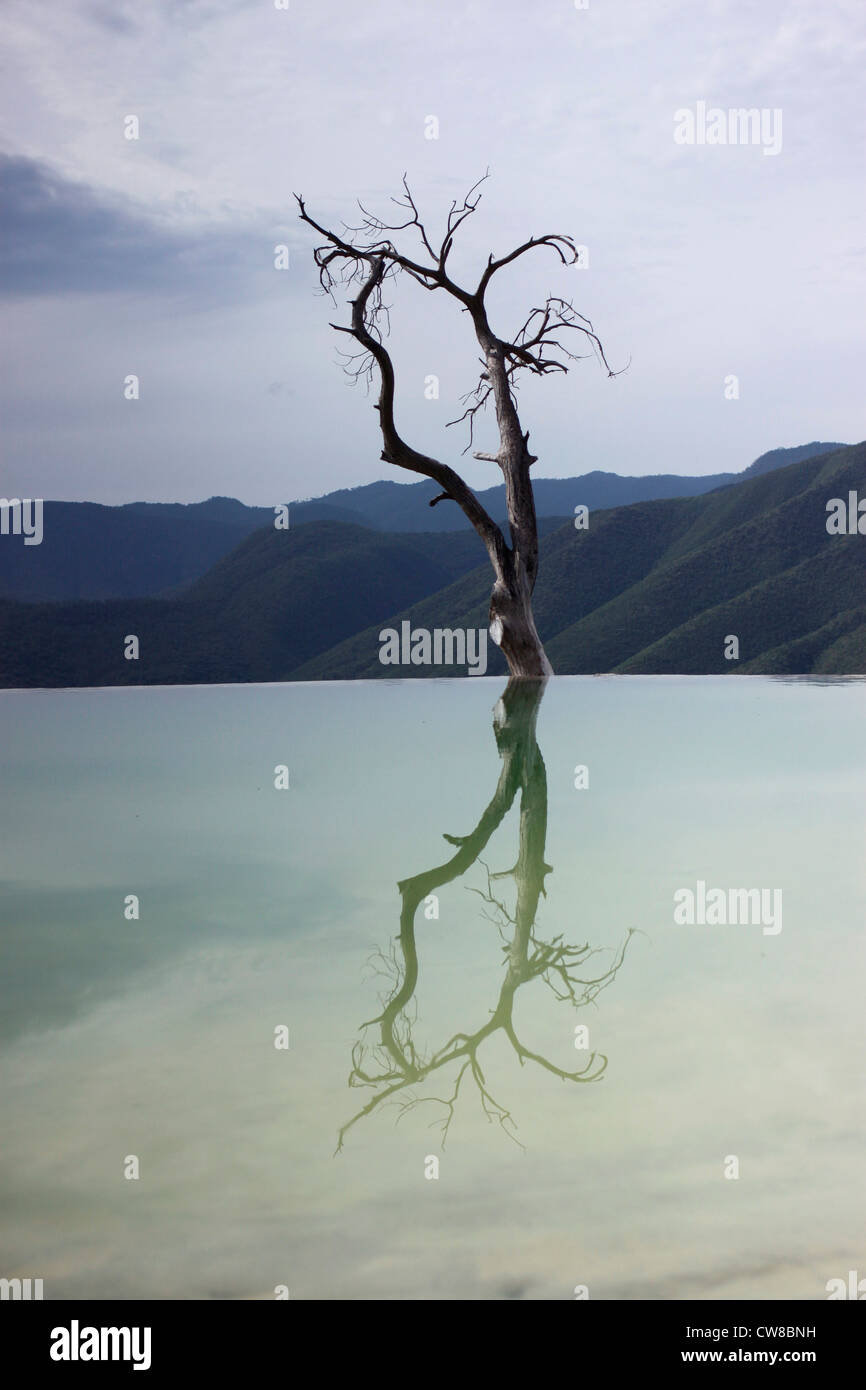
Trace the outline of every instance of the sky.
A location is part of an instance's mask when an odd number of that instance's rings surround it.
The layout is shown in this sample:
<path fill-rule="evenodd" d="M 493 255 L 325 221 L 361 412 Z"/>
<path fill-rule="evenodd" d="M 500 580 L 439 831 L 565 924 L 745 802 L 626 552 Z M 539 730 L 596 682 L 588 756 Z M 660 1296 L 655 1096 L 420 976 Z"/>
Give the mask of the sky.
<path fill-rule="evenodd" d="M 416 480 L 382 462 L 372 396 L 342 373 L 334 322 L 347 322 L 347 308 L 318 294 L 310 231 L 298 221 L 293 191 L 330 227 L 354 221 L 357 199 L 387 214 L 404 173 L 432 229 L 488 168 L 482 201 L 453 249 L 452 273 L 471 287 L 486 262 L 537 234 L 563 232 L 586 248 L 584 268 L 567 268 L 540 249 L 500 275 L 489 301 L 493 328 L 507 339 L 546 294 L 569 295 L 599 334 L 616 378 L 589 357 L 568 374 L 525 382 L 518 400 L 540 476 L 570 476 L 596 469 L 629 474 L 736 472 L 771 447 L 863 438 L 864 114 L 861 90 L 866 14 L 858 0 L 694 3 L 685 0 L 480 0 L 329 1 L 235 0 L 71 0 L 48 11 L 25 0 L 6 0 L 0 13 L 0 291 L 6 328 L 0 348 L 0 494 L 111 503 L 229 496 L 266 506 L 383 479 Z M 466 431 L 446 427 L 478 375 L 478 346 L 455 302 L 410 282 L 393 286 L 391 324 L 400 432 L 418 448 L 460 468 L 474 487 L 499 482 L 496 466 L 464 456 Z M 774 140 L 681 144 L 685 110 L 699 121 L 700 102 L 709 110 L 763 110 Z M 489 418 L 473 447 L 496 447 Z M 275 246 L 289 247 L 288 269 L 275 268 Z M 124 382 L 137 375 L 139 399 L 125 399 Z"/>

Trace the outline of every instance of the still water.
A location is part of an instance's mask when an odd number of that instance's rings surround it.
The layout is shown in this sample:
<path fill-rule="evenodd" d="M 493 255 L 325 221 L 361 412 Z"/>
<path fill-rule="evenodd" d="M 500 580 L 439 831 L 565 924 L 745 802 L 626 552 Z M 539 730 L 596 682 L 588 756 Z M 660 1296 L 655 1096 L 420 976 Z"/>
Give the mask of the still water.
<path fill-rule="evenodd" d="M 494 679 L 0 693 L 2 1012 L 0 1016 L 0 1276 L 43 1278 L 45 1297 L 271 1299 L 280 1285 L 295 1299 L 573 1299 L 585 1287 L 591 1299 L 824 1298 L 826 1281 L 866 1267 L 863 940 L 866 893 L 866 684 L 858 680 L 554 678 L 543 692 Z M 779 923 L 676 924 L 675 893 L 778 889 Z"/>

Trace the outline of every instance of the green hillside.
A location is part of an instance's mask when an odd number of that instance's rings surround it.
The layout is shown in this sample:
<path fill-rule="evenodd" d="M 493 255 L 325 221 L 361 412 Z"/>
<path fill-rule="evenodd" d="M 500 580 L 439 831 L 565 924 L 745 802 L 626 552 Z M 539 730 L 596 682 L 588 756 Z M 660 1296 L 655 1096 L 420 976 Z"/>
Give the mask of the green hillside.
<path fill-rule="evenodd" d="M 799 460 L 702 496 L 650 501 L 591 513 L 588 531 L 551 519 L 542 524 L 540 575 L 534 603 L 537 624 L 556 672 L 689 673 L 866 674 L 866 536 L 827 534 L 827 501 L 854 491 L 866 498 L 866 443 Z M 474 532 L 391 534 L 334 521 L 319 521 L 284 532 L 269 527 L 251 534 L 185 590 L 165 598 L 43 604 L 0 603 L 0 684 L 7 686 L 177 683 L 447 676 L 465 674 L 465 667 L 382 666 L 379 632 L 407 621 L 415 628 L 485 629 L 492 580 Z M 123 638 L 136 633 L 142 653 L 138 661 L 123 660 Z M 501 654 L 488 642 L 488 675 L 505 672 Z M 739 661 L 725 660 L 725 641 L 732 633 L 739 639 Z"/>
<path fill-rule="evenodd" d="M 578 532 L 568 524 L 545 540 L 534 604 L 537 624 L 556 672 L 572 674 L 617 671 L 625 673 L 768 671 L 788 661 L 798 673 L 829 669 L 854 673 L 866 671 L 862 656 L 862 634 L 829 630 L 825 635 L 833 650 L 813 641 L 784 654 L 778 653 L 866 600 L 866 536 L 832 537 L 826 531 L 826 500 L 854 488 L 866 496 L 866 445 L 858 445 L 757 476 L 705 497 L 650 502 L 591 515 L 589 531 Z M 393 612 L 385 626 L 397 627 L 406 618 L 416 627 L 483 627 L 491 584 L 486 564 L 417 604 Z M 316 679 L 430 674 L 426 668 L 383 668 L 378 659 L 378 627 L 359 634 L 310 661 L 294 674 L 297 678 Z M 740 662 L 724 660 L 724 638 L 733 632 L 740 640 Z M 490 672 L 504 669 L 498 653 L 491 653 Z"/>
<path fill-rule="evenodd" d="M 549 645 L 555 669 L 637 672 L 729 672 L 740 667 L 724 658 L 724 639 L 729 633 L 739 636 L 741 662 L 755 663 L 763 654 L 814 629 L 866 597 L 860 587 L 866 575 L 863 537 L 835 537 L 826 532 L 826 501 L 857 487 L 866 494 L 866 444 L 761 476 L 690 504 L 698 512 L 686 530 L 638 584 L 624 590 L 616 599 L 557 633 Z"/>
<path fill-rule="evenodd" d="M 317 652 L 390 613 L 395 601 L 407 605 L 442 587 L 477 562 L 478 542 L 474 534 L 403 538 L 333 522 L 319 522 L 288 531 L 264 530 L 252 534 L 181 597 L 31 605 L 0 602 L 0 682 L 3 686 L 186 683 L 281 680 Z M 130 633 L 139 637 L 140 660 L 126 661 L 122 641 Z"/>
<path fill-rule="evenodd" d="M 247 536 L 274 523 L 273 507 L 250 507 L 230 497 L 213 497 L 198 503 L 131 503 L 120 506 L 73 502 L 44 501 L 44 542 L 25 546 L 20 539 L 0 538 L 0 598 L 31 602 L 60 602 L 70 599 L 144 598 L 169 595 L 204 575 Z M 630 477 L 597 471 L 579 477 L 535 480 L 536 512 L 544 521 L 573 515 L 576 504 L 611 508 L 649 499 L 692 496 L 842 446 L 814 442 L 789 449 L 777 449 L 761 456 L 742 473 L 694 477 L 661 474 Z M 386 480 L 290 504 L 291 528 L 322 521 L 335 521 L 391 533 L 463 532 L 466 538 L 475 536 L 461 510 L 454 505 L 428 506 L 440 488 L 428 480 L 416 483 Z M 480 500 L 494 518 L 504 523 L 506 512 L 503 484 L 479 492 Z"/>

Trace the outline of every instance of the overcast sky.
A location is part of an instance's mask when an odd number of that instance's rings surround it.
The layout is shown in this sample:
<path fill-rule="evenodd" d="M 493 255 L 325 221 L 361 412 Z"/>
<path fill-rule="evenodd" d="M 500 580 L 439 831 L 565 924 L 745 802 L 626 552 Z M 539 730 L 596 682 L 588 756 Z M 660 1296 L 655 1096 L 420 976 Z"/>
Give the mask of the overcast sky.
<path fill-rule="evenodd" d="M 600 334 L 613 367 L 630 366 L 613 381 L 590 359 L 569 375 L 526 384 L 520 398 L 540 476 L 567 476 L 597 468 L 624 473 L 737 471 L 766 449 L 818 439 L 860 441 L 864 398 L 864 61 L 866 14 L 860 0 L 724 0 L 592 0 L 580 11 L 571 0 L 292 0 L 286 12 L 269 0 L 76 0 L 51 7 L 6 0 L 2 8 L 0 283 L 6 327 L 2 347 L 0 494 L 103 501 L 194 500 L 220 493 L 267 505 L 387 477 L 415 481 L 382 462 L 371 398 L 341 375 L 330 319 L 345 315 L 317 295 L 310 236 L 294 215 L 293 189 L 329 224 L 352 218 L 355 198 L 385 211 L 404 171 L 433 227 L 489 165 L 483 201 L 453 255 L 453 273 L 471 283 L 491 250 L 500 255 L 532 234 L 566 232 L 589 249 L 589 268 L 564 270 L 543 250 L 503 274 L 492 302 L 494 328 L 507 338 L 546 293 L 570 294 Z M 409 283 L 396 292 L 392 321 L 401 432 L 421 449 L 458 464 L 465 436 L 442 428 L 475 378 L 477 349 L 455 304 Z M 781 150 L 756 144 L 684 145 L 674 141 L 675 112 L 698 106 L 781 110 Z M 462 461 L 472 484 L 499 481 L 495 465 Z M 290 269 L 274 269 L 274 245 L 290 245 Z M 126 375 L 140 377 L 140 400 L 123 399 Z M 424 399 L 425 376 L 439 376 L 440 400 Z M 124 119 L 138 117 L 140 139 L 125 139 Z M 724 398 L 728 375 L 739 378 L 739 399 Z M 489 421 L 475 447 L 492 447 Z"/>

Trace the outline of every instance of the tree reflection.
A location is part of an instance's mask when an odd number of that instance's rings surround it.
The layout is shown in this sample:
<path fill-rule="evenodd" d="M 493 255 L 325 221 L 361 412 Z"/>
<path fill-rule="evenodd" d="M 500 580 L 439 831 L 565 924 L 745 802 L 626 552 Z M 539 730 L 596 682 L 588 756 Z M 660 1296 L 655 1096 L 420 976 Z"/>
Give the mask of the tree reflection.
<path fill-rule="evenodd" d="M 456 852 L 444 863 L 397 884 L 401 898 L 400 931 L 388 952 L 376 956 L 376 969 L 391 980 L 379 1015 L 361 1026 L 362 1035 L 353 1048 L 349 1087 L 370 1087 L 376 1094 L 339 1131 L 337 1151 L 342 1149 L 348 1131 L 363 1118 L 390 1101 L 399 1106 L 400 1115 L 423 1104 L 438 1106 L 443 1148 L 466 1077 L 476 1088 L 485 1114 L 514 1139 L 515 1124 L 508 1109 L 491 1094 L 479 1056 L 482 1045 L 495 1033 L 504 1033 L 522 1065 L 531 1062 L 566 1081 L 583 1084 L 600 1078 L 608 1060 L 593 1051 L 583 1068 L 568 1072 L 525 1045 L 517 1035 L 513 1016 L 516 991 L 532 979 L 542 979 L 557 999 L 577 1007 L 590 1003 L 615 976 L 623 961 L 631 930 L 617 952 L 601 952 L 586 945 L 570 945 L 559 936 L 545 942 L 536 935 L 536 917 L 551 866 L 544 861 L 547 827 L 547 777 L 536 734 L 537 716 L 547 682 L 512 678 L 494 709 L 493 728 L 502 766 L 494 794 L 471 833 L 465 836 L 443 835 Z M 477 860 L 486 871 L 486 888 L 473 890 L 482 899 L 484 916 L 496 926 L 502 940 L 506 966 L 498 997 L 488 1020 L 474 1032 L 457 1032 L 435 1052 L 422 1056 L 412 1035 L 416 1018 L 414 999 L 419 977 L 416 918 L 420 905 L 436 889 L 462 876 Z M 513 868 L 493 874 L 480 856 L 512 805 L 520 790 L 518 855 Z M 432 1076 L 453 1067 L 451 1091 L 445 1096 L 421 1096 L 414 1090 Z M 584 972 L 590 959 L 598 954 L 614 955 L 604 970 Z M 508 909 L 500 882 L 514 880 L 514 908 Z"/>

